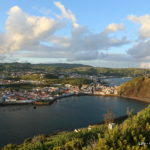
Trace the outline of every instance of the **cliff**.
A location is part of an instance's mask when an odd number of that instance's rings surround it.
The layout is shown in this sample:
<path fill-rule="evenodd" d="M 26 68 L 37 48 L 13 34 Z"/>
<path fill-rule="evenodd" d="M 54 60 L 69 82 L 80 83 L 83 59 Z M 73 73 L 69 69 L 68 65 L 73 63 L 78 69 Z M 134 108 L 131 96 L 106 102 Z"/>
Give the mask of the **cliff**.
<path fill-rule="evenodd" d="M 119 96 L 133 98 L 139 100 L 150 102 L 150 77 L 138 77 L 136 78 L 135 78 L 121 85 L 118 90 Z"/>

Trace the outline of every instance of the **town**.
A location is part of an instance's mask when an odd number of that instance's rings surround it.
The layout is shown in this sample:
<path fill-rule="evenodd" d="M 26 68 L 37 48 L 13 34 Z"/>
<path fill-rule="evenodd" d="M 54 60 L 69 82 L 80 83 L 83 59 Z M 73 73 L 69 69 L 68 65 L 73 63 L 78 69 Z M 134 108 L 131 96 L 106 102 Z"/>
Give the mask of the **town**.
<path fill-rule="evenodd" d="M 69 96 L 90 95 L 104 95 L 102 96 L 112 95 L 117 96 L 117 86 L 112 86 L 110 87 L 108 83 L 104 82 L 99 76 L 93 75 L 94 76 L 88 75 L 81 75 L 77 73 L 70 73 L 66 79 L 66 74 L 57 74 L 57 79 L 46 79 L 45 77 L 49 75 L 50 77 L 54 76 L 54 74 L 38 73 L 33 72 L 29 72 L 24 74 L 18 73 L 11 73 L 11 79 L 3 75 L 3 77 L 1 74 L 0 85 L 1 85 L 0 96 L 1 97 L 0 102 L 1 105 L 5 105 L 24 104 L 30 104 L 41 105 L 50 104 L 54 102 L 56 100 L 60 98 Z"/>

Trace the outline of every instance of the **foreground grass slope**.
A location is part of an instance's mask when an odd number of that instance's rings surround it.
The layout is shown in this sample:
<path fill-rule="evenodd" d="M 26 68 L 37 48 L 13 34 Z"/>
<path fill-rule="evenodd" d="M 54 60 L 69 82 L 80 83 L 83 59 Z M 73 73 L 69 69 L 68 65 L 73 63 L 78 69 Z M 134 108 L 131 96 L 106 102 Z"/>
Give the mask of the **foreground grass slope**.
<path fill-rule="evenodd" d="M 40 135 L 32 138 L 30 139 L 26 139 L 23 143 L 19 145 L 15 145 L 9 144 L 2 148 L 2 150 L 109 150 L 107 149 L 114 150 L 146 150 L 150 149 L 150 106 L 149 106 L 143 110 L 136 115 L 135 116 L 131 116 L 121 124 L 120 125 L 116 124 L 114 128 L 112 130 L 108 128 L 106 124 L 92 126 L 89 128 L 85 128 L 81 129 L 77 132 L 72 131 L 70 132 L 65 132 L 59 133 L 55 135 L 49 136 Z"/>
<path fill-rule="evenodd" d="M 150 101 L 150 77 L 136 77 L 138 78 L 134 78 L 134 79 L 127 82 L 121 85 L 119 89 L 119 95 L 122 96 L 133 97 L 138 98 L 149 99 L 149 103 Z"/>

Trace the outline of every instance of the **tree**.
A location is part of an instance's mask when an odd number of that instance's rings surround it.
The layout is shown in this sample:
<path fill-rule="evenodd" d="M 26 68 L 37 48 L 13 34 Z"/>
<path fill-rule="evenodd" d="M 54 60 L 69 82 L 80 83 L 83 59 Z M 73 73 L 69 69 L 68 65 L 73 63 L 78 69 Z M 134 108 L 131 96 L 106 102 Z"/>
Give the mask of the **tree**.
<path fill-rule="evenodd" d="M 113 122 L 114 120 L 114 116 L 112 112 L 112 111 L 109 110 L 105 115 L 104 113 L 104 120 L 105 124 L 108 124 Z"/>

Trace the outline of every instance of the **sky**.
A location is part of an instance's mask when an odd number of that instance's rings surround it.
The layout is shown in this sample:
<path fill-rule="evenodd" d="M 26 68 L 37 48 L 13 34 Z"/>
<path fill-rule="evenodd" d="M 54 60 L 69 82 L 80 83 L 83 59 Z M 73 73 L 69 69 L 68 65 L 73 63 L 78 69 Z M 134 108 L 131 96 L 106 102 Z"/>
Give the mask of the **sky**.
<path fill-rule="evenodd" d="M 19 62 L 42 63 L 79 63 L 99 67 L 122 68 L 150 68 L 150 8 L 149 10 L 150 1 L 146 0 L 127 0 L 123 1 L 117 0 L 53 0 L 0 0 L 0 62 Z"/>

